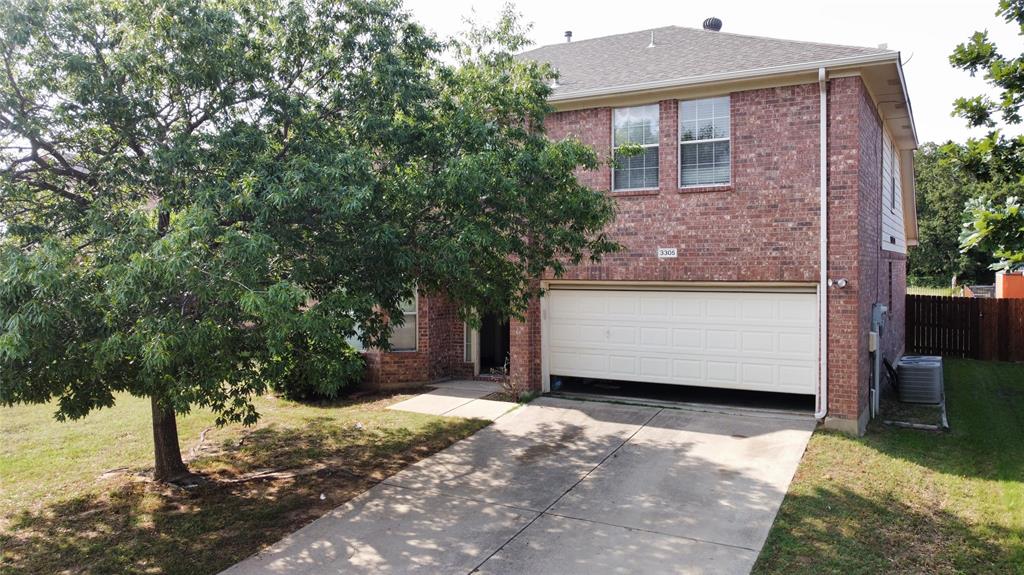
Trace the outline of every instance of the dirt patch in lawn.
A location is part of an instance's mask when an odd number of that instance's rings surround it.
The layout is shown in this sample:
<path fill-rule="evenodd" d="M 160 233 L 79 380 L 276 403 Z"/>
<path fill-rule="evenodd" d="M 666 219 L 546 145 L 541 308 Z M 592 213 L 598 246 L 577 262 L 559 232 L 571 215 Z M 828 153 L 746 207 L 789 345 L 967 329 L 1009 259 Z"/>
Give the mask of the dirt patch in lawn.
<path fill-rule="evenodd" d="M 5 518 L 0 528 L 0 571 L 6 574 L 95 573 L 143 573 L 192 574 L 216 573 L 299 528 L 369 488 L 378 481 L 476 431 L 486 422 L 407 413 L 384 409 L 404 396 L 373 395 L 330 405 L 307 406 L 286 402 L 265 411 L 258 428 L 202 428 L 207 436 L 184 441 L 185 449 L 198 444 L 190 467 L 208 480 L 190 490 L 156 484 L 145 479 L 146 467 L 134 466 L 97 476 L 90 482 L 79 482 L 80 489 L 37 506 L 26 503 L 23 509 Z"/>

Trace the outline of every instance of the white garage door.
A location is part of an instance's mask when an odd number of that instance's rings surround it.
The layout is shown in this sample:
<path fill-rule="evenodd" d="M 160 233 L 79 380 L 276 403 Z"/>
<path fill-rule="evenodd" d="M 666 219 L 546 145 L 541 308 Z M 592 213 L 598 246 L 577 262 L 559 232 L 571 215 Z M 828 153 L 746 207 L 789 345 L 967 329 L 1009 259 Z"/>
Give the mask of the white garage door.
<path fill-rule="evenodd" d="M 548 293 L 546 336 L 550 376 L 567 376 L 805 394 L 815 394 L 818 363 L 817 339 L 817 301 L 814 293 L 785 293 L 670 291 L 630 291 L 554 289 Z"/>

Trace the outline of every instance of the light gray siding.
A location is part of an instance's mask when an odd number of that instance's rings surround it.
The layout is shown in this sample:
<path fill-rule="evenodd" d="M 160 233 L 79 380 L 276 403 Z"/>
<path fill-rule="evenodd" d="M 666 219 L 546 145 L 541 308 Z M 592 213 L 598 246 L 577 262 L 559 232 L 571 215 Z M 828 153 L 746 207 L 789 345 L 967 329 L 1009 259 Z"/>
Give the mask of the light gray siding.
<path fill-rule="evenodd" d="M 884 132 L 883 137 L 882 170 L 882 200 L 881 204 L 882 222 L 881 246 L 884 250 L 907 253 L 903 211 L 901 162 L 900 161 L 900 150 L 895 149 L 888 134 Z"/>

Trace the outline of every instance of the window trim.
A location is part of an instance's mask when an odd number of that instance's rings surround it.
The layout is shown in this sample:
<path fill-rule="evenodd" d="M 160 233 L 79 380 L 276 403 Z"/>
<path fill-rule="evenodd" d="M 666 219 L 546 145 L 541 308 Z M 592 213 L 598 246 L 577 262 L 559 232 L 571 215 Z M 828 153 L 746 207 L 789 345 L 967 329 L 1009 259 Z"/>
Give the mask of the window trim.
<path fill-rule="evenodd" d="M 406 319 L 400 329 L 405 329 L 409 327 L 410 323 L 407 316 L 413 315 L 412 328 L 414 331 L 414 346 L 411 348 L 397 348 L 392 345 L 391 352 L 398 353 L 411 353 L 418 352 L 419 336 L 418 330 L 419 316 L 419 297 L 418 290 L 414 290 L 413 299 L 413 312 L 407 312 L 403 311 L 403 318 Z"/>
<path fill-rule="evenodd" d="M 734 183 L 733 164 L 733 147 L 731 143 L 733 132 L 733 114 L 731 98 L 731 93 L 717 95 L 695 98 L 677 100 L 676 117 L 677 136 L 675 144 L 677 149 L 677 181 L 678 189 L 684 191 L 710 189 L 727 189 L 732 187 Z M 681 109 L 683 102 L 694 102 L 725 97 L 729 102 L 729 137 L 692 140 L 685 142 L 681 141 L 682 133 L 682 120 Z M 729 178 L 728 182 L 711 183 L 683 184 L 683 161 L 682 156 L 683 146 L 693 144 L 723 142 L 729 142 Z"/>
<path fill-rule="evenodd" d="M 660 102 L 653 102 L 653 103 L 624 106 L 612 107 L 611 111 L 610 126 L 610 144 L 613 163 L 611 167 L 610 182 L 611 192 L 627 194 L 639 192 L 649 192 L 661 190 L 661 179 L 662 171 L 660 154 L 661 140 L 661 107 Z M 616 188 L 615 175 L 615 167 L 614 163 L 616 146 L 615 141 L 615 113 L 619 110 L 625 110 L 646 107 L 654 107 L 657 112 L 656 116 L 658 121 L 657 136 L 657 143 L 653 144 L 639 144 L 642 148 L 659 147 L 658 180 L 658 185 L 653 187 L 644 187 Z"/>

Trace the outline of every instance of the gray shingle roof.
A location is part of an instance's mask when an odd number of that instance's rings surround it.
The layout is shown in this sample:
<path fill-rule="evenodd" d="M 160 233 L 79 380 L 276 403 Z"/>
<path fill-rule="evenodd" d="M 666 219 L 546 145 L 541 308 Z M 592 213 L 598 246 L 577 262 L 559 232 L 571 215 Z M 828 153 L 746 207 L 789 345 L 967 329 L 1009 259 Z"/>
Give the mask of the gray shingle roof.
<path fill-rule="evenodd" d="M 817 63 L 855 57 L 897 55 L 894 51 L 879 49 L 786 40 L 717 32 L 673 26 L 545 46 L 521 53 L 518 57 L 550 63 L 560 74 L 553 98 L 580 96 L 597 91 L 629 91 L 630 86 L 654 82 L 668 82 L 719 74 L 751 72 L 775 67 Z M 655 47 L 648 49 L 653 31 Z"/>

